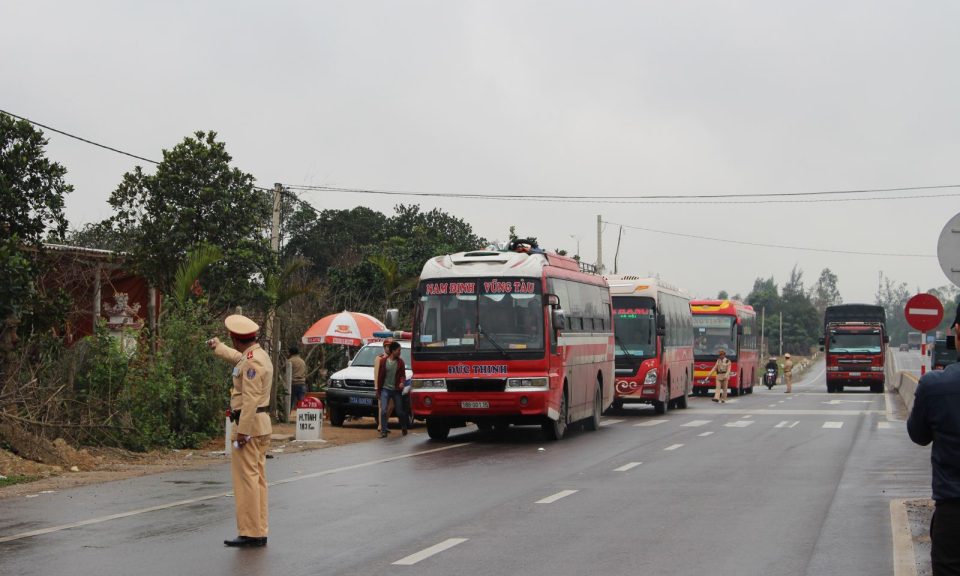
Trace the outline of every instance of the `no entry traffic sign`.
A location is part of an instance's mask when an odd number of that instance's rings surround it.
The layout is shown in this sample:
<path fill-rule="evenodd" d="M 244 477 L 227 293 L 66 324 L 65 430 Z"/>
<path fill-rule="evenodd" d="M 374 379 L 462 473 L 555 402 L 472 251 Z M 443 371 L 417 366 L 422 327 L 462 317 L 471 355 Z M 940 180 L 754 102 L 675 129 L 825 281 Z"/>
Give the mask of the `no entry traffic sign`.
<path fill-rule="evenodd" d="M 909 325 L 916 330 L 923 332 L 927 332 L 935 329 L 942 321 L 944 312 L 942 304 L 935 296 L 928 294 L 917 294 L 910 299 L 905 308 L 905 317 Z"/>

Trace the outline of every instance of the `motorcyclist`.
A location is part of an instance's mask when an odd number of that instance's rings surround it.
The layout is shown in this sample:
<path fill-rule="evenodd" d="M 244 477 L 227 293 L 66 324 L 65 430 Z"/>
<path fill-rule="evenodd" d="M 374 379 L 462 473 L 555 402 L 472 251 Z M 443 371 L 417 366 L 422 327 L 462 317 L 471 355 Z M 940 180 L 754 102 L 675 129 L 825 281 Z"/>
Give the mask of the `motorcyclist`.
<path fill-rule="evenodd" d="M 777 376 L 779 372 L 779 368 L 776 357 L 770 357 L 765 367 L 765 371 L 773 371 L 774 379 L 774 383 L 776 382 Z"/>

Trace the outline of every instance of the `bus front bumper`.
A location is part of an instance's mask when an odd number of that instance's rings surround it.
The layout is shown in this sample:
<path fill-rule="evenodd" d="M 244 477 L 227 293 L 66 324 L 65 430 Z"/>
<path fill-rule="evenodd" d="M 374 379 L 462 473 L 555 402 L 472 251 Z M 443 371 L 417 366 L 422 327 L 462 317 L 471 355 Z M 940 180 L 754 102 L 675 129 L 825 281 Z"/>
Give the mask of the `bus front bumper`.
<path fill-rule="evenodd" d="M 474 421 L 474 418 L 496 417 L 519 418 L 517 419 L 549 417 L 556 419 L 558 414 L 554 404 L 549 401 L 550 391 L 534 391 L 466 393 L 426 390 L 411 390 L 410 396 L 413 413 L 417 418 L 438 417 L 448 417 Z"/>

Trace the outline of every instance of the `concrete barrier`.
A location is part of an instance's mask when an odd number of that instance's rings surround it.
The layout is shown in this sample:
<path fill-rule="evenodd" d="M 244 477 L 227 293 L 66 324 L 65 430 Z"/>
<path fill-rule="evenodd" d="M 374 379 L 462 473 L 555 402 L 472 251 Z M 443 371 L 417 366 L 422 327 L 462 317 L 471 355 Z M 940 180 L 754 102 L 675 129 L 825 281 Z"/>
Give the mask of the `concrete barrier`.
<path fill-rule="evenodd" d="M 916 390 L 918 382 L 918 378 L 910 373 L 904 372 L 898 372 L 894 377 L 892 385 L 897 390 L 907 409 L 909 414 L 912 410 Z"/>

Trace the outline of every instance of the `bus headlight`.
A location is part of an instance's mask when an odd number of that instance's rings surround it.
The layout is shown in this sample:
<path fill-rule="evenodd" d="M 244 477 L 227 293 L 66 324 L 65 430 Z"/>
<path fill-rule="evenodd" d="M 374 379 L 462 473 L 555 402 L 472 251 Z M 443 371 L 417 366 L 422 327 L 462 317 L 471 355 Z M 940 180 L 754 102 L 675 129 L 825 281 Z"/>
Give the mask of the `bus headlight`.
<path fill-rule="evenodd" d="M 643 385 L 652 385 L 657 383 L 658 375 L 658 370 L 655 368 L 648 371 L 645 377 Z"/>
<path fill-rule="evenodd" d="M 540 377 L 538 378 L 511 378 L 507 379 L 506 388 L 521 391 L 528 391 L 537 389 L 542 390 L 549 390 L 549 379 L 545 377 Z"/>
<path fill-rule="evenodd" d="M 411 388 L 414 389 L 446 390 L 447 388 L 445 379 L 413 379 L 411 382 Z"/>

